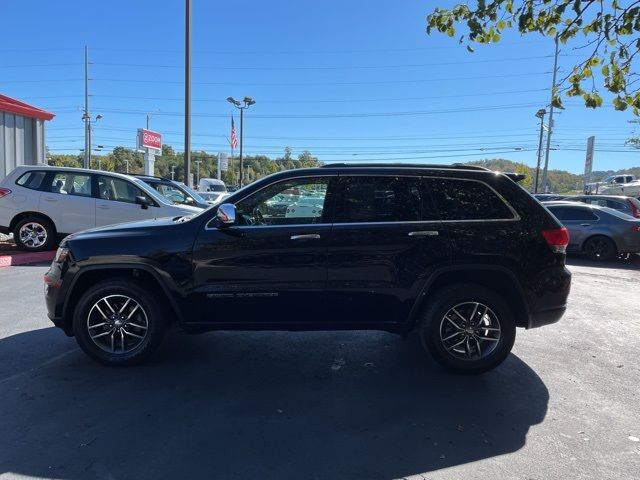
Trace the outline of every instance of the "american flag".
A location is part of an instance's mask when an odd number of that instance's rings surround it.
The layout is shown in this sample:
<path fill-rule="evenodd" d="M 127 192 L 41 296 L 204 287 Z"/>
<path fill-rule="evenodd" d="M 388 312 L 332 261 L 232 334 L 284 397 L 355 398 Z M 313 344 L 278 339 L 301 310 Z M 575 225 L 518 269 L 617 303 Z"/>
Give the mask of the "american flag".
<path fill-rule="evenodd" d="M 236 133 L 234 120 L 232 115 L 231 120 L 231 148 L 233 149 L 237 148 L 238 145 Z"/>

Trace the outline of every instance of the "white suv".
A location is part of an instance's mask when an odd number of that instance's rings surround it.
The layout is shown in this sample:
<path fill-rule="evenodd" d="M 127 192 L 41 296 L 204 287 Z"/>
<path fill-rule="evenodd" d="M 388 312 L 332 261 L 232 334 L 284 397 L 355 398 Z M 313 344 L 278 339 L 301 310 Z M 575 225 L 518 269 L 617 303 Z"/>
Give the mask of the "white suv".
<path fill-rule="evenodd" d="M 60 237 L 86 229 L 124 222 L 198 213 L 203 209 L 182 205 L 174 205 L 139 179 L 123 174 L 83 169 L 46 166 L 18 166 L 0 184 L 0 233 L 13 233 L 15 242 L 20 248 L 30 251 L 54 249 Z"/>

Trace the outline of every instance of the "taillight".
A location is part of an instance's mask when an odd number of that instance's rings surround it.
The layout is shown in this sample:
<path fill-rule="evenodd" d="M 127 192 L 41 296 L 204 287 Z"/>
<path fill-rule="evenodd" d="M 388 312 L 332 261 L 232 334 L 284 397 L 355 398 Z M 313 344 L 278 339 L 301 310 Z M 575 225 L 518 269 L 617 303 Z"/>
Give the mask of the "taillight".
<path fill-rule="evenodd" d="M 561 228 L 544 230 L 541 232 L 547 243 L 554 253 L 565 253 L 567 246 L 569 242 L 569 233 L 566 227 Z"/>
<path fill-rule="evenodd" d="M 636 232 L 640 232 L 640 225 L 636 225 L 638 224 L 631 226 L 631 231 Z"/>
<path fill-rule="evenodd" d="M 1 198 L 11 193 L 11 190 L 6 188 L 0 188 L 0 198 Z"/>
<path fill-rule="evenodd" d="M 631 210 L 631 215 L 636 218 L 640 218 L 640 212 L 634 203 L 635 202 L 629 201 L 629 203 Z"/>

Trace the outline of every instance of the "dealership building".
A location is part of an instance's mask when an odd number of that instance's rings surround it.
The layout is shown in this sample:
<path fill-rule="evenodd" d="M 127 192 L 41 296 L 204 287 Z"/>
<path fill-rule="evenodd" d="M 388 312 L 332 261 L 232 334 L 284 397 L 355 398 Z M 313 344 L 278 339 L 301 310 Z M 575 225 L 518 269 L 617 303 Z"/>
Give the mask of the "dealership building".
<path fill-rule="evenodd" d="M 46 163 L 45 132 L 45 122 L 53 118 L 54 114 L 4 95 L 0 94 L 0 181 L 18 165 L 33 165 Z"/>

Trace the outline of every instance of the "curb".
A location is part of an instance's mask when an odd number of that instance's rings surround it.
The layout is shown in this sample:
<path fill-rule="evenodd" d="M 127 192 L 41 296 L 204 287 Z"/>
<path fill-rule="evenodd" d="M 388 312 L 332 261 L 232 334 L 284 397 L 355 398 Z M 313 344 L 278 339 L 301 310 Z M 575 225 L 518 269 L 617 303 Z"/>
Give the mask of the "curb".
<path fill-rule="evenodd" d="M 44 251 L 46 252 L 23 253 L 13 253 L 5 255 L 0 255 L 0 268 L 12 266 L 23 265 L 54 260 L 53 259 L 55 255 L 55 251 Z"/>

